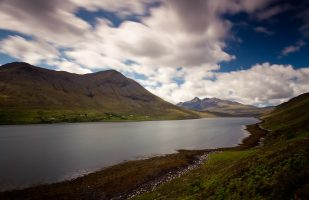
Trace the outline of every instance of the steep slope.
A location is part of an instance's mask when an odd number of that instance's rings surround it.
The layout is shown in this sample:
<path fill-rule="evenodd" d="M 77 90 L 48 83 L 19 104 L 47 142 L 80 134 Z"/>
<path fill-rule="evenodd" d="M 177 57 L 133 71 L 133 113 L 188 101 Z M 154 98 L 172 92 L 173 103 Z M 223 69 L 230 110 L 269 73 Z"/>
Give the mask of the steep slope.
<path fill-rule="evenodd" d="M 267 128 L 272 130 L 272 133 L 268 136 L 274 138 L 281 137 L 285 137 L 284 139 L 292 138 L 298 136 L 298 134 L 309 133 L 309 93 L 305 93 L 294 98 L 289 101 L 278 106 L 272 112 L 267 115 L 263 116 L 264 121 L 263 126 Z"/>
<path fill-rule="evenodd" d="M 226 100 L 222 100 L 217 98 L 207 98 L 201 99 L 197 97 L 195 97 L 195 98 L 189 101 L 183 102 L 178 103 L 177 106 L 188 109 L 192 110 L 201 111 L 208 111 L 223 116 L 257 116 L 262 114 L 271 110 L 273 108 L 260 108 L 250 105 L 246 105 L 233 101 Z"/>
<path fill-rule="evenodd" d="M 9 123 L 31 123 L 46 122 L 69 121 L 86 121 L 109 120 L 117 120 L 124 119 L 128 120 L 143 119 L 173 119 L 198 118 L 197 114 L 180 108 L 169 103 L 152 94 L 136 82 L 124 76 L 120 73 L 114 70 L 109 70 L 90 74 L 80 75 L 64 72 L 55 71 L 37 67 L 24 63 L 10 63 L 0 67 L 0 123 L 4 124 Z"/>
<path fill-rule="evenodd" d="M 210 155 L 209 160 L 200 168 L 188 174 L 162 186 L 156 191 L 148 193 L 136 198 L 137 199 L 242 199 L 247 200 L 276 199 L 288 200 L 293 199 L 309 199 L 309 117 L 308 113 L 309 107 L 309 93 L 306 93 L 290 100 L 286 103 L 280 105 L 273 111 L 264 117 L 264 121 L 261 126 L 270 130 L 263 141 L 265 145 L 245 150 L 233 149 Z"/>

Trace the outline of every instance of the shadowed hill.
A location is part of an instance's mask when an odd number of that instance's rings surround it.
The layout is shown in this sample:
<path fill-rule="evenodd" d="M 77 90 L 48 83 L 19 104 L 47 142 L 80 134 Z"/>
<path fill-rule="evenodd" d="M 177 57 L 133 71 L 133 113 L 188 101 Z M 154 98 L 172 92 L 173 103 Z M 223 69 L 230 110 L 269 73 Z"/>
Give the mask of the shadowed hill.
<path fill-rule="evenodd" d="M 69 121 L 87 121 L 110 120 L 127 120 L 150 119 L 174 119 L 197 118 L 199 116 L 193 112 L 182 109 L 167 102 L 152 94 L 135 81 L 126 77 L 120 73 L 114 70 L 110 70 L 94 73 L 82 75 L 59 71 L 55 71 L 37 67 L 21 62 L 17 62 L 4 65 L 0 67 L 0 123 L 33 123 L 46 122 Z"/>
<path fill-rule="evenodd" d="M 305 93 L 298 96 L 285 103 L 281 104 L 275 108 L 275 110 L 262 118 L 265 120 L 264 125 L 266 127 L 272 129 L 272 133 L 268 136 L 274 138 L 278 137 L 282 137 L 286 139 L 295 137 L 299 134 L 301 134 L 305 132 L 309 132 L 309 93 Z"/>

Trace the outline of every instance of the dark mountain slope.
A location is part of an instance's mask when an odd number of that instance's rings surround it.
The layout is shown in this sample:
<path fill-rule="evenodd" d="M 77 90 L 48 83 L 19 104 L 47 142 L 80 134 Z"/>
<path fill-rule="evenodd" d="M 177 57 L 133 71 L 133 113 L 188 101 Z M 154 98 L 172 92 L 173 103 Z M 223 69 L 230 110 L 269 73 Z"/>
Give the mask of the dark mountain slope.
<path fill-rule="evenodd" d="M 302 134 L 305 132 L 309 133 L 309 93 L 305 93 L 298 96 L 285 103 L 281 104 L 274 109 L 274 111 L 263 117 L 264 121 L 265 119 L 264 126 L 272 130 L 272 134 L 269 135 L 269 137 L 279 137 L 292 138 L 297 136 L 297 134 Z"/>
<path fill-rule="evenodd" d="M 193 112 L 182 109 L 167 102 L 152 94 L 136 82 L 124 76 L 120 73 L 114 70 L 109 70 L 90 74 L 80 75 L 64 72 L 55 71 L 37 67 L 24 63 L 10 63 L 0 67 L 0 123 L 28 123 L 66 121 L 83 121 L 114 120 L 125 119 L 129 120 L 140 119 L 174 119 L 195 118 L 200 117 Z"/>

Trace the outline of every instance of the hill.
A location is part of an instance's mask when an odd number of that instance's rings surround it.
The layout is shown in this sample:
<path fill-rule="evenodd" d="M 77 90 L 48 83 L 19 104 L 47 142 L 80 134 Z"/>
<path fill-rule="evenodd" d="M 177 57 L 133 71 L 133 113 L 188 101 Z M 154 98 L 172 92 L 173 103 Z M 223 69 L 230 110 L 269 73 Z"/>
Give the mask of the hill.
<path fill-rule="evenodd" d="M 134 199 L 231 199 L 280 199 L 284 200 L 297 199 L 309 199 L 309 116 L 308 112 L 309 108 L 309 92 L 294 98 L 289 101 L 278 106 L 270 113 L 264 116 L 261 126 L 269 130 L 263 141 L 262 145 L 244 150 L 237 148 L 232 149 L 210 155 L 209 160 L 201 167 L 173 181 L 162 186 L 158 189 L 140 196 Z M 252 135 L 256 133 L 251 130 Z"/>
<path fill-rule="evenodd" d="M 271 107 L 261 108 L 250 105 L 245 105 L 234 101 L 224 100 L 216 98 L 207 98 L 201 99 L 197 97 L 195 97 L 195 98 L 189 101 L 183 102 L 181 102 L 177 104 L 176 105 L 183 108 L 198 111 L 206 111 L 211 112 L 220 116 L 258 116 L 264 113 L 268 112 L 272 109 Z"/>
<path fill-rule="evenodd" d="M 309 93 L 305 93 L 293 99 L 278 106 L 277 106 L 275 110 L 267 115 L 263 116 L 264 121 L 263 127 L 269 128 L 273 130 L 272 137 L 277 136 L 295 137 L 302 132 L 309 132 Z"/>
<path fill-rule="evenodd" d="M 55 71 L 37 67 L 26 63 L 19 62 L 15 62 L 0 66 L 0 124 L 33 123 L 85 121 L 120 120 L 140 120 L 163 119 L 175 119 L 198 118 L 198 114 L 178 107 L 167 102 L 152 94 L 135 81 L 126 77 L 120 73 L 114 70 L 108 70 L 89 74 L 81 75 L 60 71 Z"/>

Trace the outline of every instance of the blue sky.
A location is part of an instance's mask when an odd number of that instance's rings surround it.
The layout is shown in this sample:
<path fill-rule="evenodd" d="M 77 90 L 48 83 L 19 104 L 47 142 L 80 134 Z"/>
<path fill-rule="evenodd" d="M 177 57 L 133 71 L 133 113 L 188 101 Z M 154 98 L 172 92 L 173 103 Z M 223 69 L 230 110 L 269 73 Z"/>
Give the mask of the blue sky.
<path fill-rule="evenodd" d="M 167 100 L 174 103 L 196 97 L 217 97 L 260 106 L 275 105 L 299 94 L 309 91 L 308 75 L 309 37 L 309 4 L 304 0 L 297 1 L 281 0 L 168 0 L 139 0 L 135 1 L 105 0 L 69 0 L 41 1 L 5 0 L 0 3 L 0 64 L 16 61 L 22 61 L 42 67 L 76 73 L 89 73 L 109 69 L 115 69 L 136 80 L 150 91 Z"/>
<path fill-rule="evenodd" d="M 231 41 L 228 46 L 227 51 L 237 56 L 237 59 L 223 65 L 228 71 L 231 66 L 237 66 L 245 68 L 251 66 L 256 63 L 261 63 L 267 61 L 271 63 L 282 64 L 291 64 L 296 68 L 300 68 L 308 65 L 307 57 L 309 56 L 309 49 L 308 45 L 304 45 L 300 50 L 291 53 L 286 56 L 281 56 L 282 51 L 285 47 L 294 46 L 297 42 L 301 40 L 305 42 L 308 41 L 308 37 L 304 36 L 299 30 L 302 25 L 302 21 L 299 19 L 291 17 L 297 15 L 297 13 L 289 11 L 277 15 L 268 20 L 258 21 L 254 20 L 250 20 L 248 16 L 244 14 L 232 17 L 231 20 L 236 24 L 241 24 L 234 27 L 234 34 L 241 39 L 240 43 Z M 270 32 L 269 33 L 257 32 L 253 29 L 257 27 L 263 27 Z"/>

